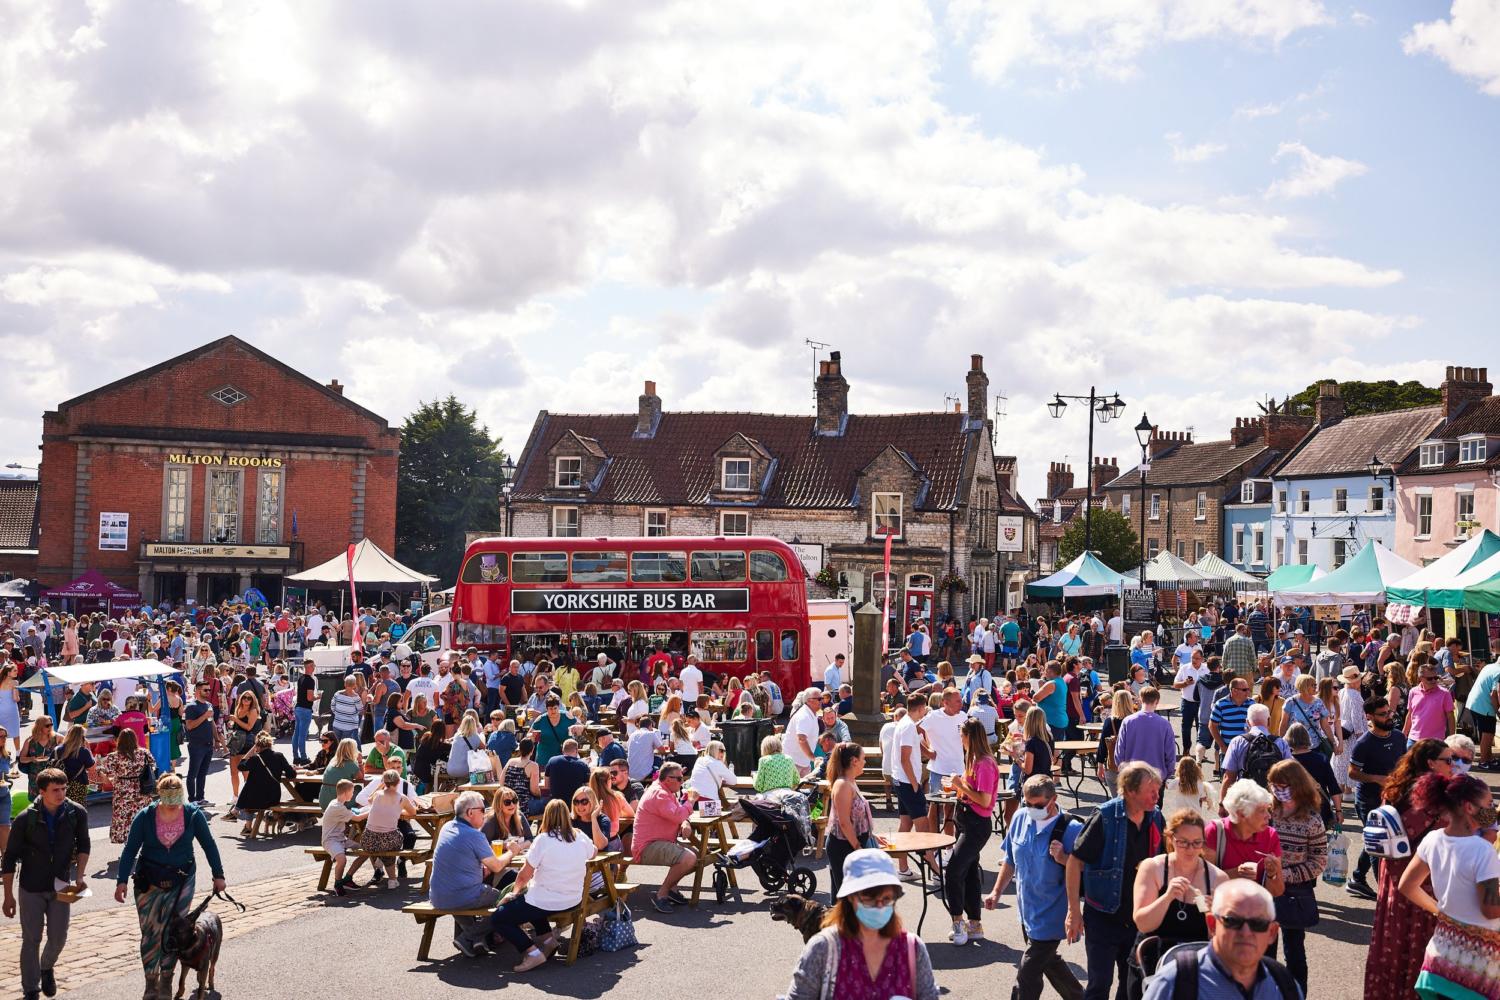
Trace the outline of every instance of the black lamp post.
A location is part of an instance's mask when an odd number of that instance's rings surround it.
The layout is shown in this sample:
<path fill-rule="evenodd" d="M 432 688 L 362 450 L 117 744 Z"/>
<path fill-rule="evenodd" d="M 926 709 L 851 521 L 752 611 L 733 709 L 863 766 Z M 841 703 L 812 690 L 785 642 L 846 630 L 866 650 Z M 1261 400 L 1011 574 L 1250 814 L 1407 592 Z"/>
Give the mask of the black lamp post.
<path fill-rule="evenodd" d="M 1061 418 L 1067 407 L 1067 400 L 1087 402 L 1088 412 L 1102 424 L 1120 415 L 1126 405 L 1115 392 L 1112 399 L 1097 394 L 1092 385 L 1088 396 L 1054 394 L 1054 401 L 1045 405 L 1053 418 Z M 1085 526 L 1085 551 L 1091 551 L 1091 530 L 1093 442 L 1093 419 L 1089 423 L 1086 477 Z"/>
<path fill-rule="evenodd" d="M 1141 529 L 1140 536 L 1141 558 L 1139 573 L 1139 587 L 1145 589 L 1146 542 L 1145 534 L 1146 522 L 1146 486 L 1150 463 L 1149 448 L 1153 427 L 1143 410 L 1142 419 L 1134 429 L 1142 451 L 1139 482 L 1140 496 L 1139 505 L 1141 513 Z"/>
<path fill-rule="evenodd" d="M 1378 454 L 1374 454 L 1367 466 L 1368 475 L 1373 479 L 1384 479 L 1389 489 L 1394 492 L 1394 468 L 1389 464 L 1382 461 Z"/>
<path fill-rule="evenodd" d="M 503 502 L 505 511 L 505 535 L 510 536 L 512 532 L 512 524 L 511 509 L 513 489 L 513 482 L 517 468 L 508 454 L 500 466 L 501 488 L 501 498 Z"/>

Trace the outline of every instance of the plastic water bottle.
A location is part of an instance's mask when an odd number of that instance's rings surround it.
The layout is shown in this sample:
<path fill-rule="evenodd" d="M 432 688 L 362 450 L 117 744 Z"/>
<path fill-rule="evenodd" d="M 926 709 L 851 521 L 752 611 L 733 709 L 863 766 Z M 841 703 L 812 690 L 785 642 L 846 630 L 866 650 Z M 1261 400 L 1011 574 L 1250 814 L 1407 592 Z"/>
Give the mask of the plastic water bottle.
<path fill-rule="evenodd" d="M 1328 857 L 1327 865 L 1322 876 L 1323 881 L 1333 886 L 1343 886 L 1346 882 L 1349 869 L 1347 838 L 1341 833 L 1336 833 L 1329 837 Z"/>

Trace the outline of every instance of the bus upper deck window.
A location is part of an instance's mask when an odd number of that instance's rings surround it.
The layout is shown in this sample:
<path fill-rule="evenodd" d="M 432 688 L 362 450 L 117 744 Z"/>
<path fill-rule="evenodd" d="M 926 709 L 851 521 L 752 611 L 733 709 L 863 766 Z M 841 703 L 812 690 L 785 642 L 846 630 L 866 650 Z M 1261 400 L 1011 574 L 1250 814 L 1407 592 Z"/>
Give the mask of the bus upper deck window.
<path fill-rule="evenodd" d="M 787 566 L 781 555 L 777 553 L 768 551 L 755 551 L 750 554 L 750 579 L 755 582 L 782 582 L 787 580 L 789 576 Z"/>

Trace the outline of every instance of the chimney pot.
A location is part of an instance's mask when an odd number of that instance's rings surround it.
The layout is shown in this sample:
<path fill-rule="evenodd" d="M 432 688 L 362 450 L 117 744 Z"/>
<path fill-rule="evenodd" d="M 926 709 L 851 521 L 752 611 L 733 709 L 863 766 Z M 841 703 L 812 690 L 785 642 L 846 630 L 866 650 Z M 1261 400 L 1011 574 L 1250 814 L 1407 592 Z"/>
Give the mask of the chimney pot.
<path fill-rule="evenodd" d="M 647 379 L 644 383 L 644 394 L 650 396 L 656 395 L 656 382 Z"/>
<path fill-rule="evenodd" d="M 971 368 L 966 377 L 968 416 L 971 421 L 984 422 L 988 420 L 987 408 L 989 385 L 989 380 L 983 369 L 983 357 L 979 354 L 971 354 Z"/>
<path fill-rule="evenodd" d="M 327 388 L 342 396 L 344 393 L 344 387 L 336 378 L 328 383 Z"/>
<path fill-rule="evenodd" d="M 815 382 L 816 407 L 815 430 L 818 435 L 837 436 L 842 435 L 848 414 L 848 397 L 849 385 L 841 372 L 841 352 L 832 351 L 827 361 L 819 363 L 819 376 Z"/>
<path fill-rule="evenodd" d="M 644 382 L 644 391 L 638 399 L 637 425 L 633 433 L 633 437 L 646 438 L 654 437 L 662 412 L 662 402 L 657 394 L 655 381 L 648 380 Z"/>

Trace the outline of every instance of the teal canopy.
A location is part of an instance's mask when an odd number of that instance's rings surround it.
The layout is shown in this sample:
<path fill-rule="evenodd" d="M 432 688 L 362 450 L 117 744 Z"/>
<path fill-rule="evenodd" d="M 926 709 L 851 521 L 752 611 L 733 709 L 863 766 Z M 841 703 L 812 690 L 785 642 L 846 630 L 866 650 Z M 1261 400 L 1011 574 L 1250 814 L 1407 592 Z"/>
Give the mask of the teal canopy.
<path fill-rule="evenodd" d="M 1269 575 L 1265 581 L 1268 590 L 1274 592 L 1280 589 L 1306 583 L 1326 574 L 1315 564 L 1288 564 L 1280 567 Z"/>
<path fill-rule="evenodd" d="M 1372 541 L 1344 565 L 1322 577 L 1300 584 L 1273 590 L 1273 599 L 1278 606 L 1301 605 L 1381 604 L 1386 602 L 1386 590 L 1417 572 L 1419 567 L 1395 554 L 1376 541 Z"/>
<path fill-rule="evenodd" d="M 1484 528 L 1480 533 L 1473 535 L 1462 544 L 1387 590 L 1388 601 L 1423 606 L 1458 609 L 1465 607 L 1463 593 L 1466 586 L 1481 584 L 1500 573 L 1500 563 L 1496 563 L 1491 572 L 1479 569 L 1500 554 L 1500 536 Z"/>
<path fill-rule="evenodd" d="M 1111 595 L 1118 594 L 1122 585 L 1129 585 L 1133 581 L 1112 570 L 1090 552 L 1085 552 L 1062 569 L 1043 579 L 1027 584 L 1026 589 L 1028 597 L 1042 599 Z"/>

